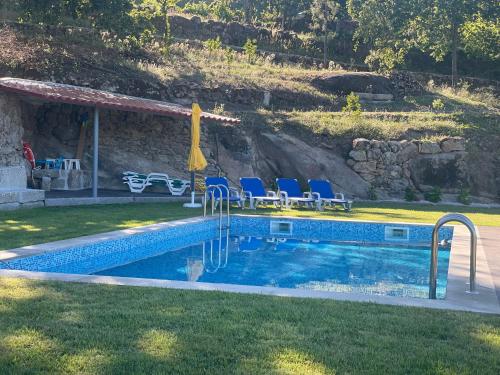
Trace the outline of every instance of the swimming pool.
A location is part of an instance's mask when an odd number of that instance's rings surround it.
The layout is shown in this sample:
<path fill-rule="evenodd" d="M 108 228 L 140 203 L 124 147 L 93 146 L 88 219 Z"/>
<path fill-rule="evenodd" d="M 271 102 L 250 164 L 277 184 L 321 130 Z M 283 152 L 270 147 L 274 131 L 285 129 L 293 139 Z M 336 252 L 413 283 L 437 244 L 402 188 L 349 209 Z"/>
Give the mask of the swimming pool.
<path fill-rule="evenodd" d="M 428 290 L 431 226 L 424 225 L 394 224 L 308 219 L 288 219 L 237 215 L 233 216 L 230 229 L 219 231 L 217 220 L 200 218 L 150 231 L 52 251 L 30 257 L 14 259 L 4 264 L 0 263 L 0 268 L 32 271 L 92 275 L 98 275 L 225 284 L 301 289 L 332 292 L 349 292 L 406 297 L 428 298 Z M 445 299 L 449 259 L 449 246 L 441 247 L 439 255 L 437 296 Z M 440 240 L 450 241 L 453 235 L 453 227 L 444 227 L 440 232 Z"/>

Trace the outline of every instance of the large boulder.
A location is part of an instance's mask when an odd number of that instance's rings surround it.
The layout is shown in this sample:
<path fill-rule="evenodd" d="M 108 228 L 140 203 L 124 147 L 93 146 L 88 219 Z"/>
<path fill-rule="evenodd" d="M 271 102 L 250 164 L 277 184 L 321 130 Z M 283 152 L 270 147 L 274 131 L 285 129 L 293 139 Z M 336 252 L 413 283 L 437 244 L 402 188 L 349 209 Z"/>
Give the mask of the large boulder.
<path fill-rule="evenodd" d="M 318 77 L 312 80 L 312 84 L 322 90 L 339 95 L 345 95 L 354 92 L 380 94 L 393 94 L 394 89 L 391 80 L 384 76 L 366 72 L 353 72 L 351 73 L 333 73 Z"/>
<path fill-rule="evenodd" d="M 320 178 L 329 179 L 337 191 L 346 193 L 350 197 L 359 197 L 366 198 L 369 184 L 348 166 L 340 150 L 328 149 L 307 143 L 291 135 L 283 133 L 276 134 L 266 132 L 257 137 L 250 137 L 253 139 L 251 149 L 253 162 L 252 166 L 254 174 L 263 177 L 268 183 L 273 181 L 275 177 L 297 177 L 306 189 L 308 178 Z M 243 171 L 236 171 L 237 175 L 242 175 Z"/>

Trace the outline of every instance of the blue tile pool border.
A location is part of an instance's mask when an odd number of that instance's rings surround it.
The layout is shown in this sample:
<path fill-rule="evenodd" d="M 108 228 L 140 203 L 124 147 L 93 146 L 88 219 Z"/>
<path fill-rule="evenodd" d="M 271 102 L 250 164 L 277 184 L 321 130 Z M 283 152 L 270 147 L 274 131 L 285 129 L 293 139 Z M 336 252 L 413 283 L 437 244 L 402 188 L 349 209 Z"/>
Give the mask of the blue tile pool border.
<path fill-rule="evenodd" d="M 0 263 L 0 270 L 6 268 L 30 271 L 88 274 L 162 254 L 167 251 L 178 249 L 206 241 L 216 236 L 218 222 L 213 219 L 186 220 L 150 226 L 148 230 L 139 231 L 131 234 L 121 233 L 121 236 L 102 236 L 95 240 L 31 256 Z M 233 215 L 231 222 L 231 236 L 277 237 L 271 231 L 271 223 L 285 221 L 290 224 L 290 233 L 279 237 L 293 239 L 344 242 L 367 244 L 415 245 L 430 244 L 433 226 L 422 225 L 315 219 L 295 218 L 281 218 L 246 215 Z M 385 237 L 386 228 L 401 228 L 409 232 L 404 240 L 391 241 Z M 440 232 L 440 239 L 451 239 L 453 235 L 453 227 L 443 227 Z"/>

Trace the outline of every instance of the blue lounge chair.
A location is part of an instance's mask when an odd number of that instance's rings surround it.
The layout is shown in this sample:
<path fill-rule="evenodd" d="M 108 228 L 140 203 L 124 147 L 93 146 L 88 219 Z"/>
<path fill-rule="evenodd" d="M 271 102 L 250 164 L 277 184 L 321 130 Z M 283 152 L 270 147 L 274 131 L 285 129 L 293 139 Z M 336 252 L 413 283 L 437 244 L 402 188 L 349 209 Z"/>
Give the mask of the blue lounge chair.
<path fill-rule="evenodd" d="M 229 203 L 236 203 L 240 207 L 242 207 L 242 199 L 237 189 L 229 187 L 228 179 L 224 177 L 205 177 L 205 184 L 208 195 L 208 199 L 212 199 L 212 191 L 215 202 L 216 207 L 221 200 L 224 201 L 228 200 L 229 197 Z M 220 190 L 216 187 L 221 186 Z"/>
<path fill-rule="evenodd" d="M 240 183 L 242 190 L 242 198 L 246 201 L 248 198 L 249 202 L 249 209 L 256 209 L 259 203 L 272 203 L 277 207 L 279 203 L 281 209 L 282 201 L 277 195 L 274 191 L 266 191 L 263 184 L 262 180 L 260 178 L 250 177 L 240 178 Z"/>
<path fill-rule="evenodd" d="M 298 179 L 281 178 L 277 178 L 276 180 L 279 192 L 279 195 L 285 204 L 286 209 L 291 208 L 292 205 L 295 204 L 299 206 L 302 204 L 308 206 L 312 208 L 316 203 L 317 210 L 321 209 L 320 202 L 313 198 L 310 192 L 303 193 L 297 180 Z"/>
<path fill-rule="evenodd" d="M 329 204 L 334 207 L 338 204 L 343 206 L 345 211 L 350 211 L 352 206 L 353 201 L 345 199 L 345 198 L 343 193 L 335 193 L 332 188 L 330 181 L 326 180 L 318 180 L 310 179 L 308 182 L 310 187 L 311 193 L 316 200 L 322 206 L 325 204 Z"/>
<path fill-rule="evenodd" d="M 252 252 L 261 250 L 263 247 L 264 240 L 262 238 L 252 237 L 240 237 L 239 240 L 239 251 L 244 252 Z"/>

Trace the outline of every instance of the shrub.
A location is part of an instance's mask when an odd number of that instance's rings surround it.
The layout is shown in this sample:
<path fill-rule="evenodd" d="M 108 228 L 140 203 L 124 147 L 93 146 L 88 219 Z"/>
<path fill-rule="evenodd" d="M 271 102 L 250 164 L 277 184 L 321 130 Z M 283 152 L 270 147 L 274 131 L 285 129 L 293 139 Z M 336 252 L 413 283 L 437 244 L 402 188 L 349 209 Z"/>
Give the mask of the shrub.
<path fill-rule="evenodd" d="M 214 53 L 212 52 L 218 51 L 222 49 L 222 44 L 221 40 L 219 36 L 216 37 L 218 38 L 210 39 L 209 39 L 204 42 L 203 43 L 204 47 L 210 52 L 208 53 Z"/>
<path fill-rule="evenodd" d="M 225 50 L 224 48 L 224 57 L 227 64 L 231 64 L 234 62 L 235 58 L 235 51 L 230 48 L 226 48 Z"/>
<path fill-rule="evenodd" d="M 416 192 L 411 187 L 407 187 L 405 190 L 405 200 L 409 202 L 417 201 L 418 200 L 416 194 Z"/>
<path fill-rule="evenodd" d="M 470 191 L 468 188 L 462 187 L 461 186 L 460 192 L 457 198 L 457 201 L 465 205 L 469 205 L 471 204 Z"/>
<path fill-rule="evenodd" d="M 246 55 L 247 59 L 247 61 L 251 64 L 255 63 L 257 56 L 257 41 L 255 40 L 247 39 L 247 40 L 243 47 L 245 55 Z"/>
<path fill-rule="evenodd" d="M 241 17 L 241 13 L 232 8 L 230 0 L 216 0 L 211 2 L 210 7 L 210 13 L 215 16 L 217 20 L 228 23 L 229 22 L 237 21 Z"/>
<path fill-rule="evenodd" d="M 368 189 L 367 193 L 368 197 L 368 199 L 374 201 L 378 200 L 378 196 L 376 191 L 376 187 L 372 184 Z"/>
<path fill-rule="evenodd" d="M 184 5 L 183 10 L 185 12 L 190 14 L 197 15 L 203 17 L 207 17 L 209 16 L 211 12 L 210 5 L 206 3 L 202 2 L 196 3 L 198 2 L 189 2 Z"/>
<path fill-rule="evenodd" d="M 440 188 L 438 187 L 434 187 L 433 189 L 425 193 L 424 196 L 426 200 L 433 203 L 437 203 L 441 201 L 442 199 L 442 193 Z"/>
<path fill-rule="evenodd" d="M 432 104 L 432 108 L 439 111 L 443 110 L 445 106 L 443 100 L 438 98 L 438 99 L 433 100 Z"/>
<path fill-rule="evenodd" d="M 359 96 L 358 96 L 352 92 L 346 97 L 347 101 L 345 106 L 342 109 L 343 112 L 347 112 L 349 113 L 358 115 L 361 114 L 361 110 L 362 110 Z"/>
<path fill-rule="evenodd" d="M 219 104 L 215 103 L 215 105 L 212 111 L 215 115 L 222 115 L 225 111 L 225 105 L 223 103 Z"/>

